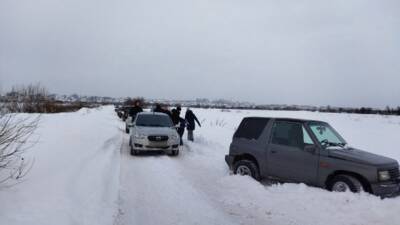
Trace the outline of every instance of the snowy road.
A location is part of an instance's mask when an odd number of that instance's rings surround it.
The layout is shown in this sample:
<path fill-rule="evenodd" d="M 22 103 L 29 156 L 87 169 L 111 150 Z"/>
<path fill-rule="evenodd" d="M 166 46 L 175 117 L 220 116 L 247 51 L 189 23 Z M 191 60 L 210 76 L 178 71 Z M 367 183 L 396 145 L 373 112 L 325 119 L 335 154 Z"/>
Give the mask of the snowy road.
<path fill-rule="evenodd" d="M 188 143 L 181 149 L 181 153 L 177 158 L 161 154 L 148 154 L 134 157 L 129 154 L 127 143 L 122 151 L 120 203 L 120 214 L 117 225 L 136 224 L 156 224 L 169 225 L 180 224 L 184 225 L 195 224 L 209 224 L 213 225 L 236 224 L 265 224 L 265 219 L 252 216 L 240 205 L 230 207 L 224 203 L 223 198 L 226 187 L 220 182 L 222 177 L 230 177 L 228 169 L 224 166 L 225 162 L 220 157 L 211 161 L 206 159 L 218 151 L 210 144 L 194 144 Z M 217 161 L 219 165 L 213 166 L 211 162 Z"/>
<path fill-rule="evenodd" d="M 121 155 L 121 166 L 120 213 L 116 225 L 141 224 L 150 224 L 171 225 L 180 224 L 184 225 L 207 224 L 215 225 L 234 224 L 263 224 L 267 222 L 263 217 L 259 218 L 252 216 L 240 205 L 231 207 L 224 203 L 223 199 L 225 188 L 221 182 L 221 178 L 230 177 L 230 173 L 222 157 L 224 147 L 216 143 L 209 142 L 201 136 L 196 143 L 186 143 L 181 149 L 181 153 L 177 158 L 161 154 L 148 154 L 137 156 L 129 155 L 128 136 L 125 137 Z M 250 183 L 255 182 L 250 179 Z"/>
<path fill-rule="evenodd" d="M 128 153 L 128 149 L 124 149 L 122 157 L 121 190 L 121 216 L 119 224 L 208 224 L 213 224 L 217 225 L 228 224 L 234 224 L 226 213 L 195 183 L 196 179 L 193 174 L 189 174 L 184 170 L 202 169 L 192 167 L 196 165 L 191 165 L 182 163 L 185 153 L 178 157 L 171 157 L 163 155 L 147 155 L 136 157 L 131 157 Z M 190 168 L 185 167 L 190 166 Z"/>

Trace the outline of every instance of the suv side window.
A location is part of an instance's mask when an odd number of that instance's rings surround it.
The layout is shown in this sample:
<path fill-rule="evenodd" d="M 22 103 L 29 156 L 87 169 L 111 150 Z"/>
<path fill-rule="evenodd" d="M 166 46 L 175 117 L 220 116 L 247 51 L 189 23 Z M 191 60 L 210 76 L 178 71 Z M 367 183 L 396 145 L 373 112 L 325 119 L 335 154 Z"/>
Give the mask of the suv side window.
<path fill-rule="evenodd" d="M 238 138 L 253 139 L 257 140 L 260 136 L 267 124 L 269 120 L 270 119 L 260 118 L 245 118 L 241 123 L 234 136 L 234 138 Z"/>
<path fill-rule="evenodd" d="M 311 145 L 314 144 L 310 136 L 301 123 L 290 122 L 286 121 L 276 121 L 273 126 L 273 129 L 271 141 L 272 144 L 282 145 L 286 146 L 295 147 L 302 149 L 307 145 Z"/>

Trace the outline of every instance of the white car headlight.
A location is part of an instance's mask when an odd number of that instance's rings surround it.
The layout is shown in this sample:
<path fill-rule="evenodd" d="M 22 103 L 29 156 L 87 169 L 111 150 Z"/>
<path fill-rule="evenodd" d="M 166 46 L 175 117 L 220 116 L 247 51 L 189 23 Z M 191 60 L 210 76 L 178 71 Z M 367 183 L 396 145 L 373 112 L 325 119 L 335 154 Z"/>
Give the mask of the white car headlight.
<path fill-rule="evenodd" d="M 142 134 L 136 133 L 134 136 L 135 139 L 145 139 L 146 137 L 147 136 Z"/>
<path fill-rule="evenodd" d="M 378 177 L 380 181 L 385 181 L 390 180 L 390 175 L 389 171 L 379 171 L 378 173 Z"/>
<path fill-rule="evenodd" d="M 170 137 L 174 140 L 178 140 L 180 138 L 179 135 L 173 135 Z"/>

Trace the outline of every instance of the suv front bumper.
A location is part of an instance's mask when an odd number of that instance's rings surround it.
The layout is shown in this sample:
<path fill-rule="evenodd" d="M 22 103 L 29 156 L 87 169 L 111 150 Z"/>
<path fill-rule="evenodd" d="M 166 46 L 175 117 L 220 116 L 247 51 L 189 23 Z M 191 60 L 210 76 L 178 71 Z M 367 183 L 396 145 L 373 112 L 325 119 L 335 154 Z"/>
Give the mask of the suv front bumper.
<path fill-rule="evenodd" d="M 387 198 L 399 196 L 400 194 L 400 180 L 395 181 L 382 183 L 371 184 L 372 191 L 374 194 L 383 198 Z"/>
<path fill-rule="evenodd" d="M 132 142 L 132 146 L 135 150 L 142 151 L 161 151 L 178 150 L 179 148 L 179 139 L 169 139 L 168 141 L 158 142 L 149 141 L 146 137 L 145 139 L 133 139 Z"/>

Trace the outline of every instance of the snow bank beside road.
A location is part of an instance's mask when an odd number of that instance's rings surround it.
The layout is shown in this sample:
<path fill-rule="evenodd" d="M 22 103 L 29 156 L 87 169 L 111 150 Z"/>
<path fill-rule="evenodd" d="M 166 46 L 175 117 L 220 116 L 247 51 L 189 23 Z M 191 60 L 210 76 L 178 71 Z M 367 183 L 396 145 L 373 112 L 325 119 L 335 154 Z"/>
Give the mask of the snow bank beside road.
<path fill-rule="evenodd" d="M 27 152 L 27 158 L 32 157 L 36 160 L 33 168 L 23 182 L 13 187 L 0 190 L 0 224 L 9 225 L 69 225 L 73 224 L 86 225 L 94 225 L 113 224 L 114 216 L 116 214 L 119 184 L 119 164 L 122 133 L 112 107 L 105 107 L 101 109 L 83 109 L 75 113 L 67 113 L 46 115 L 42 116 L 39 128 L 36 132 L 39 137 L 39 143 Z"/>
<path fill-rule="evenodd" d="M 243 117 L 250 116 L 279 117 L 285 117 L 311 119 L 327 121 L 353 146 L 375 153 L 385 155 L 400 160 L 400 153 L 395 142 L 400 132 L 400 117 L 390 116 L 345 114 L 279 111 L 231 110 L 231 112 L 224 112 L 216 110 L 193 109 L 203 123 L 202 128 L 196 129 L 197 143 L 188 143 L 189 149 L 183 160 L 186 161 L 187 168 L 193 167 L 192 173 L 196 173 L 193 179 L 196 183 L 200 187 L 231 216 L 239 224 L 312 225 L 334 225 L 339 224 L 372 225 L 378 224 L 385 225 L 397 224 L 400 219 L 398 212 L 400 208 L 400 198 L 382 200 L 377 197 L 364 193 L 360 194 L 344 193 L 332 193 L 318 188 L 314 188 L 301 184 L 267 185 L 261 184 L 247 177 L 230 176 L 227 165 L 224 161 L 224 155 L 228 153 L 233 134 Z M 201 168 L 201 172 L 196 172 L 196 168 Z M 199 161 L 204 163 L 202 167 Z"/>

